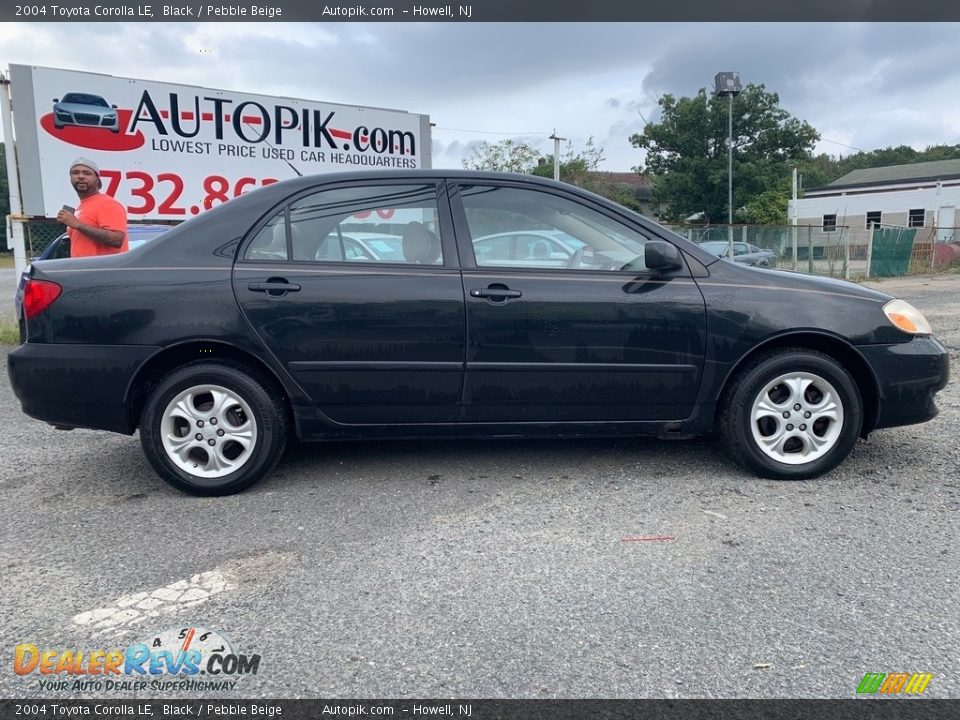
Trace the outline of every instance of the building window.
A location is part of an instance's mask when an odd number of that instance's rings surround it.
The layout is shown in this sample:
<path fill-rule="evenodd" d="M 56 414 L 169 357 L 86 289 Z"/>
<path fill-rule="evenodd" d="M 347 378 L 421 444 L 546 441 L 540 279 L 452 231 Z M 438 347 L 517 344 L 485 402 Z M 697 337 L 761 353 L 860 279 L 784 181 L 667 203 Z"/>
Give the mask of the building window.
<path fill-rule="evenodd" d="M 836 214 L 824 214 L 823 217 L 822 228 L 823 232 L 834 232 L 836 229 L 836 221 L 837 219 Z"/>
<path fill-rule="evenodd" d="M 879 227 L 881 223 L 881 211 L 871 211 L 866 213 L 866 217 L 865 228 L 869 229 L 872 227 Z"/>
<path fill-rule="evenodd" d="M 908 227 L 923 227 L 925 222 L 925 209 L 910 209 L 908 215 Z"/>

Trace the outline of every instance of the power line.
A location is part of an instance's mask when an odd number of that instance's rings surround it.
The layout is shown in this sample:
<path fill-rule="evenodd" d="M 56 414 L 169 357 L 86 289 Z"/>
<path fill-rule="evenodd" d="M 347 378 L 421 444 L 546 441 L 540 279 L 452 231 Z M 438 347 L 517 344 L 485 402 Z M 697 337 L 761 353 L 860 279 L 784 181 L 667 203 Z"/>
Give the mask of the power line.
<path fill-rule="evenodd" d="M 453 128 L 434 126 L 435 129 L 471 133 L 497 135 L 515 135 L 519 136 L 524 135 L 528 136 L 532 135 L 537 136 L 543 136 L 549 138 L 552 133 L 546 132 L 507 132 L 493 131 L 477 130 L 457 128 Z"/>
<path fill-rule="evenodd" d="M 826 142 L 835 144 L 850 148 L 856 150 L 860 152 L 868 152 L 861 148 L 847 144 L 821 137 L 820 140 Z"/>

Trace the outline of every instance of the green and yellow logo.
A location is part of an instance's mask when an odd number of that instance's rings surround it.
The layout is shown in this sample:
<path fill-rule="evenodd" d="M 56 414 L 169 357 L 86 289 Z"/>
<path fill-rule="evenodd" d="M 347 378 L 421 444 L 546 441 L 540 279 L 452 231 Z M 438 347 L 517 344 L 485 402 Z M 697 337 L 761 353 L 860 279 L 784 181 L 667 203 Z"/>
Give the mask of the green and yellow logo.
<path fill-rule="evenodd" d="M 933 676 L 932 673 L 913 673 L 902 672 L 898 673 L 866 673 L 856 690 L 857 694 L 880 694 L 893 695 L 897 694 L 918 695 L 924 693 Z"/>

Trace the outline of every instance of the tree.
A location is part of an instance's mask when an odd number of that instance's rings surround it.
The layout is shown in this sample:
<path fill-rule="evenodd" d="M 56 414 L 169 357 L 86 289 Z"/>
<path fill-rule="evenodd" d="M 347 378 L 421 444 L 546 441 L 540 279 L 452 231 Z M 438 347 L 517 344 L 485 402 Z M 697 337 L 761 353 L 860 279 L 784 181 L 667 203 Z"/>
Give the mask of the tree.
<path fill-rule="evenodd" d="M 651 176 L 654 186 L 654 200 L 661 205 L 663 219 L 678 222 L 698 213 L 707 222 L 725 222 L 727 218 L 727 144 L 729 99 L 714 96 L 708 97 L 705 89 L 700 89 L 696 97 L 676 98 L 668 93 L 658 101 L 663 115 L 659 123 L 648 123 L 643 132 L 630 137 L 632 145 L 647 151 L 646 166 L 637 170 Z M 750 84 L 733 101 L 734 222 L 746 220 L 746 214 L 742 209 L 758 197 L 779 187 L 790 174 L 792 165 L 809 158 L 819 135 L 811 125 L 792 116 L 780 106 L 778 94 L 765 91 L 765 86 Z M 759 212 L 759 206 L 754 205 L 754 213 Z"/>
<path fill-rule="evenodd" d="M 597 145 L 591 135 L 582 149 L 577 150 L 572 142 L 568 142 L 560 162 L 560 180 L 598 194 L 635 210 L 640 210 L 640 203 L 634 195 L 606 179 L 604 174 L 597 170 L 603 159 L 604 148 Z M 471 157 L 462 161 L 463 167 L 467 169 L 530 174 L 549 178 L 553 178 L 553 154 L 541 157 L 537 150 L 528 144 L 507 139 L 494 143 L 483 142 L 474 145 Z"/>
<path fill-rule="evenodd" d="M 788 220 L 787 212 L 792 189 L 791 180 L 786 178 L 777 181 L 776 185 L 749 199 L 741 209 L 739 216 L 742 221 L 754 225 L 784 225 Z"/>
<path fill-rule="evenodd" d="M 810 188 L 826 185 L 854 170 L 887 166 L 946 160 L 960 159 L 960 145 L 934 145 L 920 151 L 908 146 L 897 146 L 869 151 L 859 151 L 850 155 L 837 157 L 821 154 L 800 165 L 800 171 L 803 175 L 803 187 Z"/>
<path fill-rule="evenodd" d="M 537 165 L 539 152 L 528 144 L 510 139 L 506 139 L 495 143 L 490 143 L 485 141 L 475 144 L 472 149 L 472 156 L 462 161 L 463 167 L 470 170 L 478 170 L 527 174 L 531 173 Z"/>

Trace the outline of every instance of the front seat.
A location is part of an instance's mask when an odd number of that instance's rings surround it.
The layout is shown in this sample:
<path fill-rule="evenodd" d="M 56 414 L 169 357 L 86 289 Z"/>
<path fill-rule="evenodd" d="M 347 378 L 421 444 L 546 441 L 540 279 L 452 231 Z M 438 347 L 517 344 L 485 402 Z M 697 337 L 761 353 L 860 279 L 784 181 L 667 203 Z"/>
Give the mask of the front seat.
<path fill-rule="evenodd" d="M 414 221 L 406 225 L 402 233 L 402 248 L 404 257 L 407 262 L 417 264 L 435 264 L 441 257 L 441 245 L 439 237 L 420 222 Z"/>

